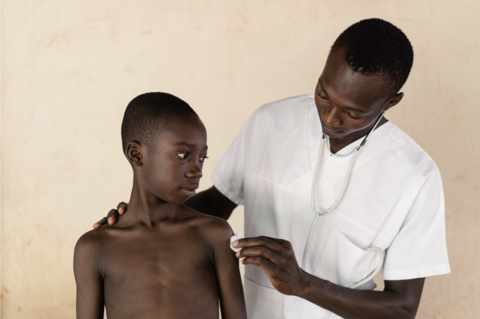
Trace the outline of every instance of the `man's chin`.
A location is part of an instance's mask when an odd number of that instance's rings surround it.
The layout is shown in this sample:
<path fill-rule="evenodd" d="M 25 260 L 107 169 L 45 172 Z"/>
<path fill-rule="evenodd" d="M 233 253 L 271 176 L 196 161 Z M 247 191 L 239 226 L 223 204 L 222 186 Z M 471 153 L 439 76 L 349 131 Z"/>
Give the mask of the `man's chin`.
<path fill-rule="evenodd" d="M 330 132 L 326 130 L 324 130 L 323 133 L 331 139 L 341 138 L 347 136 L 345 135 L 349 135 L 342 132 Z"/>

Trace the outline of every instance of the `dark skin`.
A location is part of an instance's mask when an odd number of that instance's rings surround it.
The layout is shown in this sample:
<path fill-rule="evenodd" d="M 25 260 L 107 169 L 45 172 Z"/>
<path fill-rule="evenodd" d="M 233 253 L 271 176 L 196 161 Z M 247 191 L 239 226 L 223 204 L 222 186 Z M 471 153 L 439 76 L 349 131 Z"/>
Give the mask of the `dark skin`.
<path fill-rule="evenodd" d="M 385 281 L 385 287 L 383 291 L 354 290 L 337 285 L 314 276 L 302 270 L 298 264 L 290 242 L 280 239 L 262 236 L 253 238 L 244 238 L 232 244 L 237 247 L 243 248 L 237 255 L 245 265 L 254 265 L 260 268 L 266 273 L 274 287 L 283 294 L 297 296 L 305 299 L 344 318 L 366 319 L 387 318 L 414 318 L 418 309 L 424 284 L 426 278 L 392 281 Z M 331 153 L 335 153 L 368 133 L 382 112 L 398 104 L 403 97 L 403 93 L 397 93 L 387 84 L 386 75 L 380 74 L 367 76 L 353 71 L 345 62 L 343 50 L 331 51 L 315 89 L 315 101 L 324 133 L 330 138 Z M 189 200 L 186 204 L 200 211 L 215 211 L 218 217 L 228 218 L 236 205 L 220 193 L 216 188 L 212 187 Z M 97 227 L 106 222 L 114 224 L 119 214 L 126 212 L 126 203 L 121 203 L 118 207 L 118 211 L 112 210 L 109 215 L 93 227 Z M 387 119 L 382 119 L 378 127 L 386 123 Z"/>
<path fill-rule="evenodd" d="M 219 318 L 219 301 L 223 318 L 246 319 L 246 312 L 243 292 L 237 259 L 229 247 L 233 232 L 225 220 L 195 211 L 182 204 L 194 195 L 202 175 L 203 162 L 206 157 L 206 131 L 198 116 L 190 113 L 170 120 L 167 128 L 159 134 L 155 145 L 150 147 L 136 142 L 129 143 L 126 148 L 126 155 L 134 170 L 134 183 L 129 206 L 129 213 L 115 224 L 99 228 L 87 233 L 80 238 L 75 249 L 74 271 L 77 284 L 77 319 L 103 318 L 104 304 L 109 318 Z"/>

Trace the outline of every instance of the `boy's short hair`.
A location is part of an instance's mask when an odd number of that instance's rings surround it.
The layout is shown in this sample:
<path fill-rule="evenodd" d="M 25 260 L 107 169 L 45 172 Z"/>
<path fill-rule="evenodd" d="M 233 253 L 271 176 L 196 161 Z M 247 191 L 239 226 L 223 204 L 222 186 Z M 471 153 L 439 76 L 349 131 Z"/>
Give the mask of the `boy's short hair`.
<path fill-rule="evenodd" d="M 413 64 L 413 57 L 414 57 L 412 45 L 406 36 L 399 28 L 388 22 L 377 18 L 373 18 L 360 21 L 350 26 L 337 38 L 332 47 L 332 51 L 339 49 L 345 49 L 345 60 L 352 70 L 366 75 L 379 74 L 383 74 L 387 75 L 390 81 L 389 85 L 397 92 L 401 89 L 407 79 Z"/>
<path fill-rule="evenodd" d="M 157 135 L 166 125 L 173 115 L 184 114 L 197 114 L 186 102 L 171 94 L 158 92 L 152 92 L 139 95 L 129 103 L 125 111 L 121 127 L 122 145 L 124 153 L 128 142 L 136 141 L 143 145 L 152 146 Z"/>

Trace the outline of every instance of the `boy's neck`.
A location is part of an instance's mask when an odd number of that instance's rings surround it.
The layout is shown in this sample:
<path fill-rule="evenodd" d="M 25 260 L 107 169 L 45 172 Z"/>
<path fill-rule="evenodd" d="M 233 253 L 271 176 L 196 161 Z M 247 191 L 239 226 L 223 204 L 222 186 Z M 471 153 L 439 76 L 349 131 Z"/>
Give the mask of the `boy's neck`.
<path fill-rule="evenodd" d="M 171 219 L 176 215 L 179 205 L 166 202 L 149 194 L 140 188 L 134 180 L 134 183 L 128 207 L 128 213 L 121 217 L 131 222 L 144 224 L 148 227 L 152 227 L 165 220 Z"/>

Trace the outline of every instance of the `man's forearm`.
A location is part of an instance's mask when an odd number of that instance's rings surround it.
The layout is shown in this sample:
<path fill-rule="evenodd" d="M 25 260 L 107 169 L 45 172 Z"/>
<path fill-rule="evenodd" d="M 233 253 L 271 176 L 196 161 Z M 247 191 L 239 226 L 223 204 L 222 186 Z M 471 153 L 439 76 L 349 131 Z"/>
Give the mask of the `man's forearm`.
<path fill-rule="evenodd" d="M 202 213 L 219 217 L 224 219 L 228 219 L 234 209 L 237 205 L 231 201 L 217 190 L 214 186 L 204 191 L 200 192 L 186 201 L 184 204 L 189 207 L 193 209 Z"/>
<path fill-rule="evenodd" d="M 349 319 L 403 318 L 401 319 L 415 318 L 423 288 L 424 278 L 410 280 L 390 282 L 390 285 L 399 289 L 395 290 L 387 288 L 383 291 L 355 290 L 339 286 L 309 274 L 307 273 L 304 288 L 299 292 L 298 296 L 307 300 L 344 318 Z"/>
<path fill-rule="evenodd" d="M 215 207 L 214 206 L 213 199 L 209 189 L 198 193 L 194 196 L 188 199 L 184 204 L 186 206 L 204 214 L 211 215 L 224 218 L 222 217 L 224 216 L 216 215 L 220 213 L 220 212 L 211 208 Z"/>

